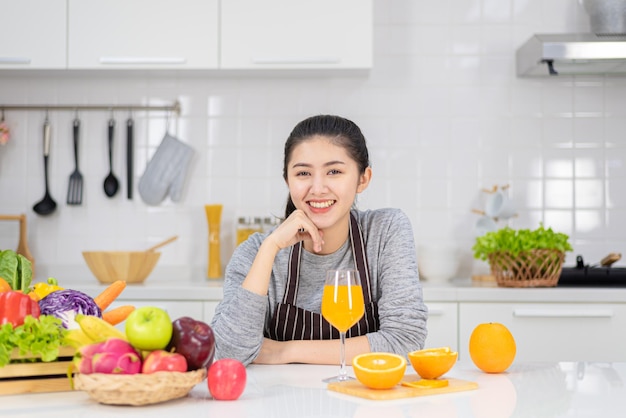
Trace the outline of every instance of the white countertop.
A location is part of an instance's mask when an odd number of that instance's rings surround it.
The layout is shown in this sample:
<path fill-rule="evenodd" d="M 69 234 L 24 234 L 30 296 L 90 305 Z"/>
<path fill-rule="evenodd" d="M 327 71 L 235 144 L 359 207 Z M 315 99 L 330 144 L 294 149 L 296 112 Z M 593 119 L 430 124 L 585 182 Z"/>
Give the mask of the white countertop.
<path fill-rule="evenodd" d="M 535 302 L 558 303 L 626 303 L 626 288 L 613 288 L 607 287 L 589 288 L 577 287 L 527 288 L 507 288 L 499 287 L 493 282 L 480 282 L 467 279 L 457 279 L 447 282 L 439 282 L 435 283 L 423 282 L 424 298 L 426 302 Z M 128 284 L 119 300 L 194 300 L 205 301 L 209 300 L 218 301 L 223 297 L 222 287 L 223 281 L 218 279 L 180 280 L 153 280 L 149 277 L 143 284 Z M 59 282 L 62 286 L 82 291 L 92 296 L 96 295 L 106 287 L 94 278 L 79 281 L 65 281 Z"/>
<path fill-rule="evenodd" d="M 394 400 L 369 400 L 328 391 L 321 379 L 336 374 L 339 367 L 308 365 L 261 366 L 253 365 L 248 367 L 248 383 L 242 397 L 235 401 L 216 401 L 211 398 L 205 381 L 195 386 L 188 397 L 150 406 L 132 407 L 101 405 L 92 400 L 83 392 L 62 392 L 58 393 L 0 396 L 0 416 L 28 418 L 53 417 L 63 418 L 83 416 L 92 418 L 117 416 L 148 417 L 274 417 L 278 418 L 329 417 L 377 418 L 416 417 L 440 418 L 531 417 L 541 418 L 566 417 L 623 417 L 626 409 L 626 363 L 514 363 L 507 372 L 500 374 L 484 374 L 472 365 L 460 362 L 446 376 L 478 382 L 479 388 L 471 391 Z M 408 367 L 407 373 L 415 373 Z"/>

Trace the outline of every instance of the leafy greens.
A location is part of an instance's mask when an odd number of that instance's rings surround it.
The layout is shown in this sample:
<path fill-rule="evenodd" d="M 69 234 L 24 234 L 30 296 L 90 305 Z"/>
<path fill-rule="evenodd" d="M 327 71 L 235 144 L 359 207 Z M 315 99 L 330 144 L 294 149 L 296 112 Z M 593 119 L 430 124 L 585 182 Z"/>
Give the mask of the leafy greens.
<path fill-rule="evenodd" d="M 538 229 L 534 230 L 524 229 L 518 230 L 514 230 L 509 227 L 502 228 L 496 231 L 489 232 L 482 236 L 476 238 L 476 242 L 472 248 L 475 259 L 487 260 L 489 254 L 500 251 L 506 251 L 511 253 L 512 255 L 517 256 L 522 252 L 538 249 L 556 249 L 564 252 L 573 250 L 568 240 L 570 238 L 566 234 L 554 232 L 551 228 L 545 229 L 542 224 Z"/>
<path fill-rule="evenodd" d="M 30 315 L 25 318 L 24 324 L 15 328 L 9 323 L 3 324 L 0 328 L 0 367 L 7 365 L 10 361 L 12 350 L 17 348 L 20 355 L 25 355 L 30 354 L 34 356 L 40 356 L 42 361 L 46 362 L 53 361 L 58 357 L 60 348 L 66 331 L 61 324 L 61 320 L 53 316 L 46 315 L 42 315 L 38 318 L 34 318 Z"/>

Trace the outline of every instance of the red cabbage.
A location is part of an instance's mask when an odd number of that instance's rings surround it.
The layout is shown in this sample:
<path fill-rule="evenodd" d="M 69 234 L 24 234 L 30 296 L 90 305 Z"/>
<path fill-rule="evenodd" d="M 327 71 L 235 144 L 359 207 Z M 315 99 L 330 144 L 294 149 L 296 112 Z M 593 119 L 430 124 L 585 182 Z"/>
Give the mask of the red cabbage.
<path fill-rule="evenodd" d="M 66 289 L 52 292 L 39 301 L 41 315 L 51 315 L 61 319 L 64 327 L 68 329 L 76 329 L 80 327 L 75 320 L 75 316 L 80 313 L 86 315 L 96 316 L 102 318 L 102 310 L 98 307 L 93 298 L 82 292 L 76 290 Z"/>

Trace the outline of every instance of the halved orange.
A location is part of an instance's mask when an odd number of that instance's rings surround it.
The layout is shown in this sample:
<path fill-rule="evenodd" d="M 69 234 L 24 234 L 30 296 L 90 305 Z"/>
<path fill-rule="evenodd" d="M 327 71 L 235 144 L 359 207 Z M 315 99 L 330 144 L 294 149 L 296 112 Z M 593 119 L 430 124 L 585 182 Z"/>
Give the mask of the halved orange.
<path fill-rule="evenodd" d="M 450 349 L 450 347 L 441 347 L 439 348 L 432 348 L 414 351 L 407 354 L 411 363 L 411 364 L 420 377 L 424 379 L 436 379 L 450 370 L 454 365 L 458 357 L 458 353 Z"/>
<path fill-rule="evenodd" d="M 357 379 L 364 385 L 373 389 L 389 389 L 397 385 L 401 380 L 404 375 L 406 368 L 406 359 L 402 356 L 396 354 L 383 352 L 373 352 L 371 353 L 365 353 L 354 357 L 352 363 L 354 372 Z"/>

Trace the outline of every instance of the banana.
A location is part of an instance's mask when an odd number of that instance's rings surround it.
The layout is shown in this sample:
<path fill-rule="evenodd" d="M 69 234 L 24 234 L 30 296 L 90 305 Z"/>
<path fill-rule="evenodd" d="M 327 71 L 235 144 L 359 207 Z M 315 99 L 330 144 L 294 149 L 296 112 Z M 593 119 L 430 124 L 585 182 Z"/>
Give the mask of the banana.
<path fill-rule="evenodd" d="M 77 329 L 72 329 L 67 331 L 64 337 L 64 344 L 68 345 L 77 349 L 85 345 L 91 344 L 96 342 L 87 336 L 81 328 Z"/>
<path fill-rule="evenodd" d="M 110 338 L 117 338 L 127 340 L 126 335 L 115 327 L 99 317 L 88 315 L 78 314 L 76 316 L 76 320 L 84 334 L 95 342 L 99 342 L 104 341 Z"/>

